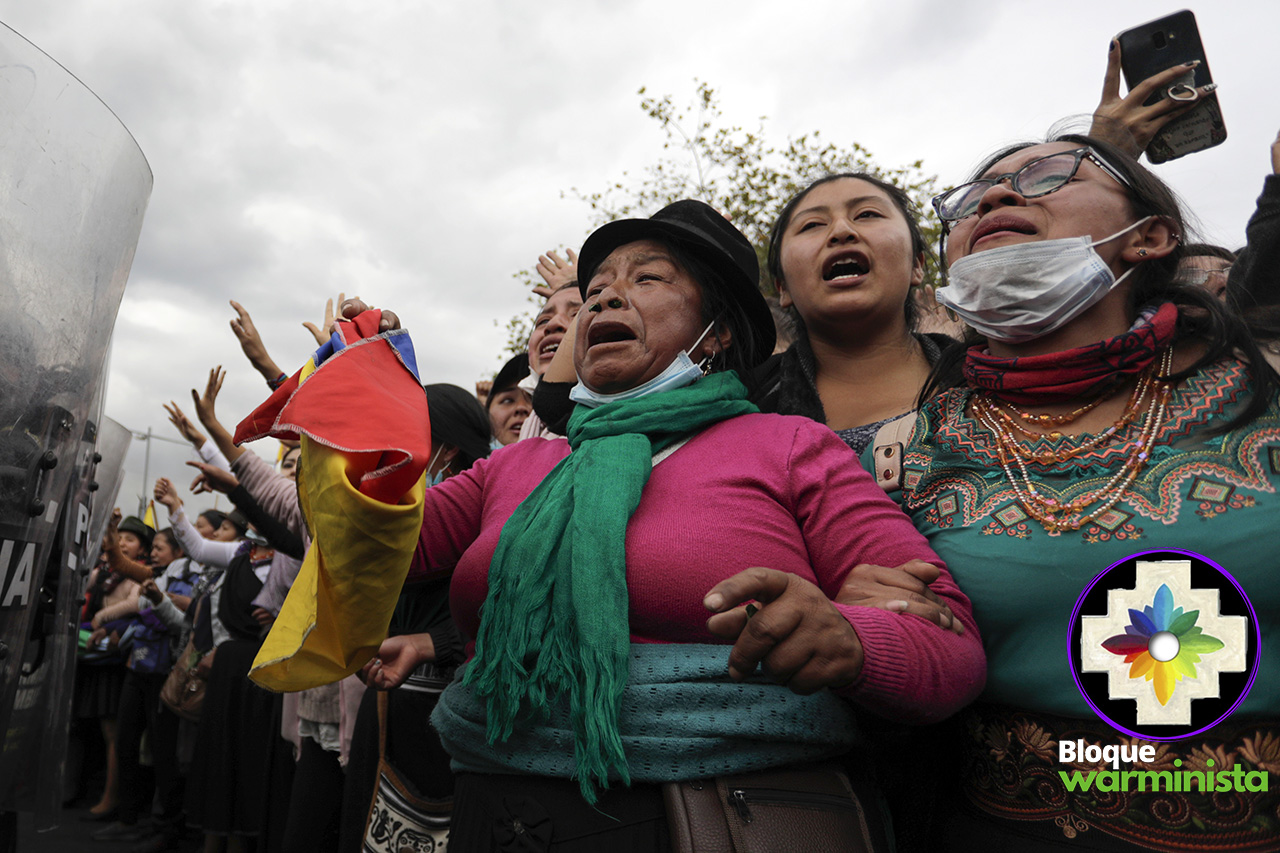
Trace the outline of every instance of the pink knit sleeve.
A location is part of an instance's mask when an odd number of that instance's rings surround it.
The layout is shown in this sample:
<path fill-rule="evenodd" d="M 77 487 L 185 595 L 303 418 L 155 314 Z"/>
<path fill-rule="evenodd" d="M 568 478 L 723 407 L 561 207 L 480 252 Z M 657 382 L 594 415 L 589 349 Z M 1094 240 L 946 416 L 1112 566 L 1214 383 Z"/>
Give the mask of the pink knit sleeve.
<path fill-rule="evenodd" d="M 411 562 L 406 583 L 442 577 L 450 575 L 460 556 L 479 534 L 483 508 L 484 486 L 490 460 L 480 459 L 469 469 L 427 489 L 425 494 L 423 521 L 418 544 Z"/>
<path fill-rule="evenodd" d="M 865 663 L 857 681 L 840 692 L 875 713 L 916 724 L 942 720 L 975 699 L 985 683 L 986 662 L 969 600 L 958 588 L 944 564 L 907 517 L 863 469 L 848 448 L 829 430 L 817 424 L 798 425 L 789 462 L 792 497 L 820 587 L 833 600 L 850 571 L 859 563 L 893 567 L 918 559 L 940 567 L 943 575 L 930 586 L 966 628 L 959 636 L 916 616 L 869 607 L 834 604 L 855 629 L 864 648 Z"/>

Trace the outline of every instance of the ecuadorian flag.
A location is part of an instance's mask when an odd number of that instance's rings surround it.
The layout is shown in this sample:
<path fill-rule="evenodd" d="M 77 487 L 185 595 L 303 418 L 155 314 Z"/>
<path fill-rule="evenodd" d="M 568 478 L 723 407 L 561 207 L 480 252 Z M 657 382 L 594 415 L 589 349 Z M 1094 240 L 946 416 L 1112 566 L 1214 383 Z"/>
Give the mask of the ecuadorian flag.
<path fill-rule="evenodd" d="M 237 427 L 236 444 L 267 436 L 300 440 L 302 449 L 297 475 L 301 508 L 314 540 L 280 613 L 253 664 L 249 677 L 262 686 L 277 691 L 296 691 L 334 682 L 358 670 L 375 654 L 384 637 L 419 536 L 430 443 L 427 403 L 418 375 L 411 339 L 403 329 L 378 334 L 381 311 L 369 310 L 352 321 L 341 321 L 331 339 L 291 378 Z"/>

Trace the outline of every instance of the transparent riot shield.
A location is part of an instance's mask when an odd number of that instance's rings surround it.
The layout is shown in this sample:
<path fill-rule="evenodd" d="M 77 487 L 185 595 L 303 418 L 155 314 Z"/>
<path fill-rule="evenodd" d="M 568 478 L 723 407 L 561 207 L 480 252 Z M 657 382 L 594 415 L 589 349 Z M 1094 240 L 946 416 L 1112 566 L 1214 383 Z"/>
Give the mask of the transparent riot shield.
<path fill-rule="evenodd" d="M 12 795 L 13 805 L 33 812 L 37 831 L 55 827 L 65 793 L 64 778 L 75 673 L 79 617 L 88 575 L 100 551 L 100 545 L 123 480 L 125 458 L 132 438 L 131 432 L 114 420 L 100 417 L 100 401 L 92 406 L 93 417 L 85 423 L 76 460 L 76 472 L 60 514 L 59 526 L 38 593 L 31 636 L 17 688 L 13 720 L 38 747 L 19 751 L 14 761 L 22 764 Z"/>
<path fill-rule="evenodd" d="M 152 182 L 150 170 L 135 141 L 111 111 L 66 70 L 8 28 L 0 25 L 0 262 L 0 436 L 0 731 L 5 732 L 0 758 L 0 810 L 16 808 L 15 793 L 42 742 L 44 702 L 71 703 L 71 695 L 52 697 L 35 685 L 54 682 L 47 628 L 57 627 L 60 590 L 79 585 L 58 534 L 60 525 L 79 521 L 78 503 L 92 473 L 90 442 L 97 439 L 95 403 L 105 379 L 104 367 L 116 314 L 132 260 Z M 25 669 L 28 683 L 18 690 Z"/>

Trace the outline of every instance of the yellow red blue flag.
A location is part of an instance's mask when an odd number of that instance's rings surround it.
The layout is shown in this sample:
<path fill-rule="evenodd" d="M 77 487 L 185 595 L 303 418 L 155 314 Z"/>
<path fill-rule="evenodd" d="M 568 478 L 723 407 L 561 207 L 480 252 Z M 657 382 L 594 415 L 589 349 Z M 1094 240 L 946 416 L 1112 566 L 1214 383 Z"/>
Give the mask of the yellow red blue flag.
<path fill-rule="evenodd" d="M 381 312 L 371 309 L 352 321 L 340 321 L 332 338 L 236 429 L 237 444 L 268 435 L 301 441 L 298 482 L 301 507 L 313 540 L 282 609 L 251 668 L 250 678 L 270 690 L 294 691 L 332 683 L 360 669 L 376 652 L 384 637 L 420 533 L 426 468 L 431 448 L 426 398 L 419 379 L 411 340 L 404 330 L 378 333 Z"/>

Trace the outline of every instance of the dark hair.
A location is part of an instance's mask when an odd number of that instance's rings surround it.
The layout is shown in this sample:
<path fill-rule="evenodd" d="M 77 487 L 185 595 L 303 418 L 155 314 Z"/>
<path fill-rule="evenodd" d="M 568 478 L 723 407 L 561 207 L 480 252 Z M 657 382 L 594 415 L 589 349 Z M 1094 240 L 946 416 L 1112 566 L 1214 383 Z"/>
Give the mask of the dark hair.
<path fill-rule="evenodd" d="M 225 516 L 225 521 L 231 523 L 236 530 L 238 537 L 243 538 L 247 532 L 249 527 L 249 523 L 247 519 L 239 509 L 233 511 Z"/>
<path fill-rule="evenodd" d="M 788 201 L 783 207 L 770 232 L 766 268 L 771 280 L 776 287 L 779 282 L 785 282 L 781 265 L 781 247 L 786 231 L 798 206 L 809 193 L 819 186 L 839 180 L 854 179 L 869 183 L 884 192 L 895 205 L 906 221 L 911 240 L 913 258 L 923 256 L 926 271 L 934 259 L 934 253 L 925 239 L 919 223 L 919 212 L 914 202 L 905 190 L 876 176 L 863 172 L 845 172 L 826 175 L 812 182 Z M 917 318 L 915 300 L 909 297 L 904 302 L 904 315 L 908 329 L 913 329 Z M 807 334 L 803 321 L 793 305 L 790 314 L 799 334 Z"/>
<path fill-rule="evenodd" d="M 1253 381 L 1249 402 L 1239 414 L 1210 434 L 1223 433 L 1244 425 L 1261 416 L 1280 387 L 1280 381 L 1263 356 L 1255 339 L 1274 339 L 1278 331 L 1264 318 L 1244 318 L 1203 289 L 1183 287 L 1177 280 L 1177 267 L 1186 250 L 1179 242 L 1168 255 L 1138 264 L 1133 272 L 1127 309 L 1132 320 L 1145 306 L 1170 302 L 1179 308 L 1174 342 L 1195 339 L 1205 344 L 1204 353 L 1185 370 L 1171 374 L 1170 379 L 1181 380 L 1233 353 L 1240 354 Z M 1070 142 L 1091 148 L 1124 177 L 1129 200 L 1135 217 L 1159 216 L 1172 223 L 1175 235 L 1186 234 L 1182 210 L 1176 195 L 1165 183 L 1119 148 L 1107 142 L 1081 134 L 1061 134 L 1040 142 L 1028 142 L 1010 146 L 988 158 L 972 175 L 975 180 L 997 162 L 1014 153 L 1036 145 L 1058 142 Z M 962 369 L 965 351 L 974 344 L 985 345 L 987 339 L 971 331 L 966 340 L 945 349 L 920 394 L 920 404 L 939 391 L 964 384 Z"/>
<path fill-rule="evenodd" d="M 226 514 L 218 510 L 210 509 L 199 513 L 198 517 L 206 520 L 214 530 L 218 529 L 226 518 Z"/>
<path fill-rule="evenodd" d="M 1188 243 L 1183 248 L 1183 257 L 1215 257 L 1233 263 L 1237 260 L 1237 253 L 1227 248 L 1211 244 L 1201 243 Z"/>
<path fill-rule="evenodd" d="M 156 532 L 155 538 L 161 538 L 165 539 L 170 549 L 179 554 L 183 554 L 184 552 L 181 545 L 178 541 L 172 527 L 167 527 Z"/>
<path fill-rule="evenodd" d="M 520 381 L 529 375 L 530 369 L 527 353 L 521 352 L 511 357 L 494 376 L 491 389 L 486 399 L 485 410 L 489 411 L 492 407 L 494 399 L 499 395 L 516 387 Z"/>
<path fill-rule="evenodd" d="M 472 394 L 457 386 L 445 383 L 425 385 L 423 390 L 427 395 L 432 445 L 451 446 L 458 450 L 448 468 L 456 473 L 469 469 L 477 459 L 488 456 L 490 451 L 491 421 L 485 410 Z"/>
<path fill-rule="evenodd" d="M 736 370 L 741 378 L 748 376 L 748 372 L 771 354 L 756 352 L 755 336 L 749 332 L 752 322 L 740 299 L 734 298 L 721 273 L 714 267 L 678 243 L 660 239 L 655 240 L 665 247 L 676 261 L 701 288 L 702 315 L 701 320 L 703 326 L 715 322 L 727 327 L 731 336 L 730 345 L 722 349 L 723 355 L 713 360 L 711 367 L 713 371 Z M 719 334 L 713 329 L 712 334 Z"/>

